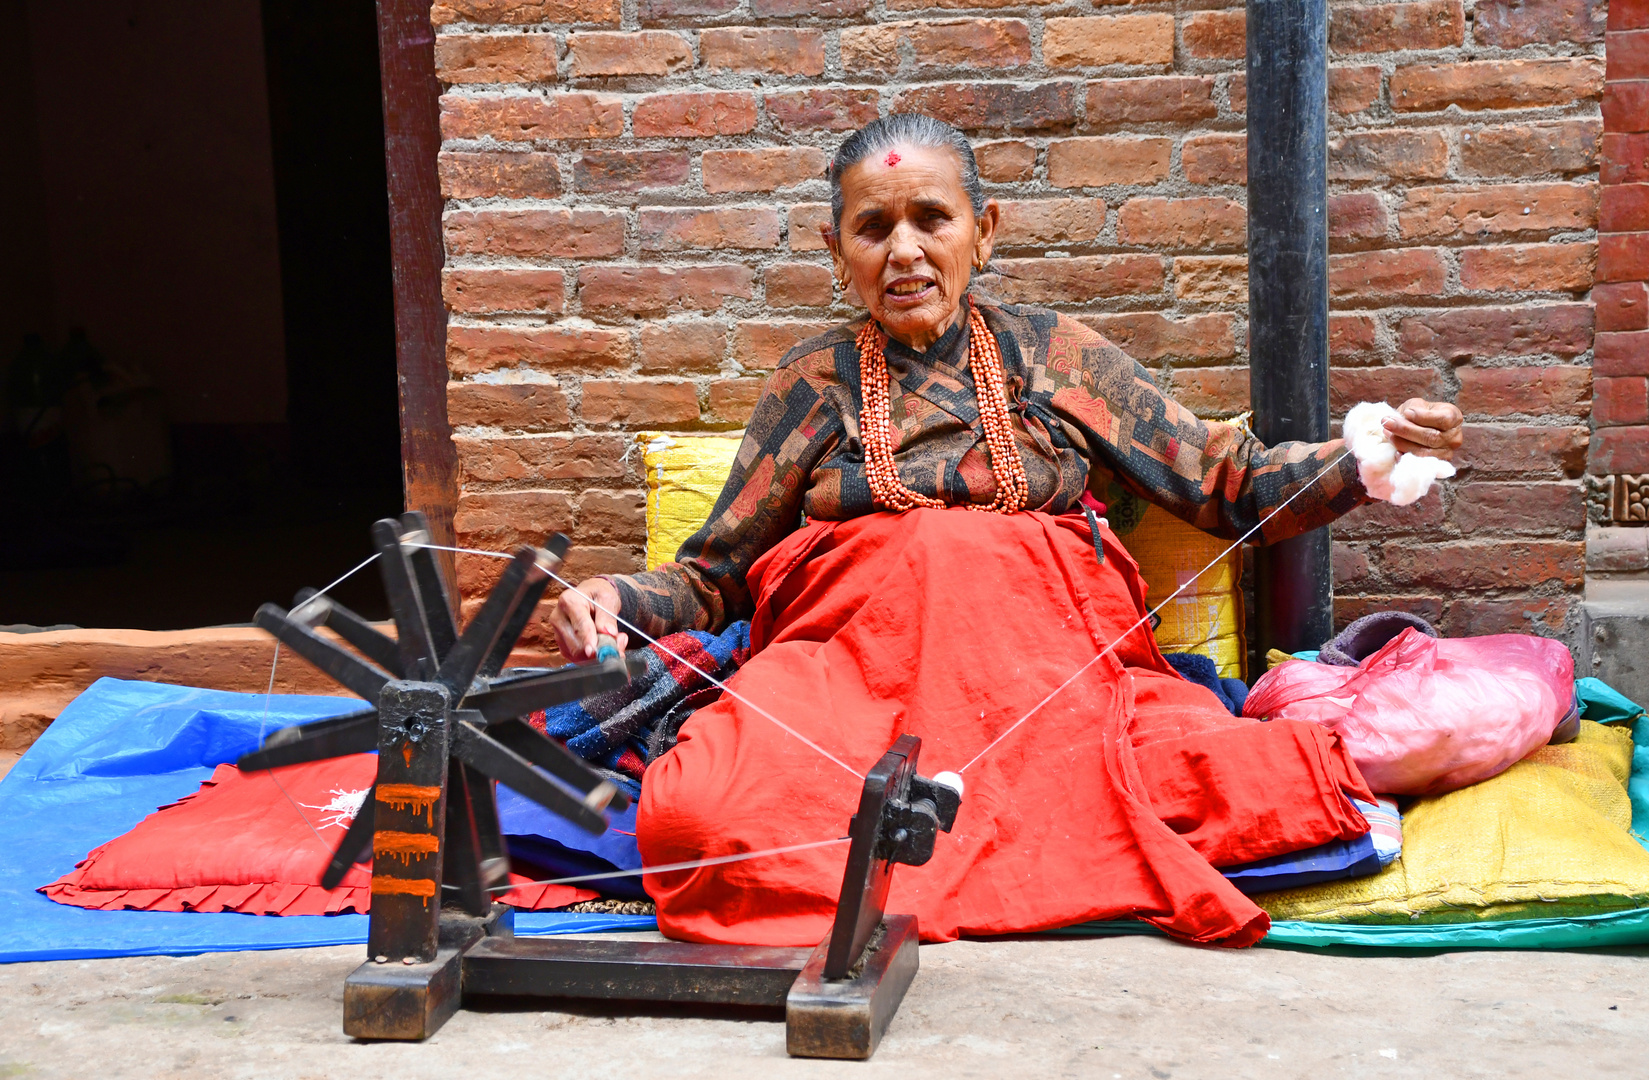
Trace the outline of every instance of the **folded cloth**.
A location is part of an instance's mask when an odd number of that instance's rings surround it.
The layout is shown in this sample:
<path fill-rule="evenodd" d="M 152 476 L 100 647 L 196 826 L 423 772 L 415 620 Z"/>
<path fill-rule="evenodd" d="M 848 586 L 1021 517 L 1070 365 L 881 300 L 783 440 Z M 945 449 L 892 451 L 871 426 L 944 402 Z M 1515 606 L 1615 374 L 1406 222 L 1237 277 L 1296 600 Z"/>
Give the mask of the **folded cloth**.
<path fill-rule="evenodd" d="M 1395 799 L 1382 796 L 1372 803 L 1353 798 L 1354 802 L 1370 825 L 1370 836 L 1382 867 L 1387 865 L 1400 856 L 1402 847 L 1402 816 Z"/>
<path fill-rule="evenodd" d="M 1177 672 L 1189 681 L 1209 689 L 1233 715 L 1241 715 L 1249 687 L 1240 679 L 1219 677 L 1217 665 L 1211 658 L 1197 653 L 1165 653 L 1164 658 Z"/>
<path fill-rule="evenodd" d="M 1384 866 L 1371 834 L 1347 840 L 1337 840 L 1299 852 L 1280 855 L 1239 866 L 1223 868 L 1222 873 L 1242 892 L 1250 895 L 1375 874 Z"/>
<path fill-rule="evenodd" d="M 1331 640 L 1323 644 L 1316 659 L 1325 664 L 1354 667 L 1405 630 L 1411 627 L 1431 638 L 1440 638 L 1439 632 L 1421 617 L 1403 611 L 1381 611 L 1360 617 L 1352 622 Z"/>

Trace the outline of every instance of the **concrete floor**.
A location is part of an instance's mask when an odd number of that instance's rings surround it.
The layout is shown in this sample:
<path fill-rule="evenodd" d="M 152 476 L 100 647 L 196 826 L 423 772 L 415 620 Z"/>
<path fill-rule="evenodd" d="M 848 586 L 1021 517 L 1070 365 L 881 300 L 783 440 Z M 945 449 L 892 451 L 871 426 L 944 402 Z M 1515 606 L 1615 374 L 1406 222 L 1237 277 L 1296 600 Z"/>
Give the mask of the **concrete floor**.
<path fill-rule="evenodd" d="M 361 959 L 360 947 L 0 966 L 0 1077 L 397 1078 L 577 1077 L 604 1080 L 720 1077 L 1083 1077 L 1097 1080 L 1274 1077 L 1643 1077 L 1649 1070 L 1649 952 L 1640 949 L 1576 953 L 1454 953 L 1429 956 L 1336 956 L 1268 949 L 1233 952 L 1185 947 L 1154 937 L 961 942 L 922 948 L 920 973 L 879 1052 L 870 1063 L 787 1060 L 782 1022 L 674 1011 L 492 1009 L 461 1012 L 426 1044 L 353 1044 L 340 1034 L 342 979 Z"/>

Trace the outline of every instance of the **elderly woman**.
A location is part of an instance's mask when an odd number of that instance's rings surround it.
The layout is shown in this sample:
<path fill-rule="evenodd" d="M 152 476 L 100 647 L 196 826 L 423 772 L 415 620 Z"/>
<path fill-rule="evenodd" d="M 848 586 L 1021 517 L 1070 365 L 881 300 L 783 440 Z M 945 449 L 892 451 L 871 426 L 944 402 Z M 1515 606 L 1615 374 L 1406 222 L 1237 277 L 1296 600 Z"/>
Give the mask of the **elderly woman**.
<path fill-rule="evenodd" d="M 1264 934 L 1267 918 L 1214 869 L 1360 835 L 1368 828 L 1348 796 L 1372 798 L 1335 736 L 1314 725 L 1233 718 L 1209 692 L 1178 677 L 1143 626 L 1144 588 L 1133 561 L 1109 531 L 1081 514 L 1080 499 L 1115 482 L 1207 531 L 1234 539 L 1268 517 L 1260 535 L 1271 542 L 1320 526 L 1370 499 L 1342 442 L 1264 446 L 1228 423 L 1204 422 L 1160 393 L 1148 373 L 1095 331 L 1055 311 L 996 303 L 968 286 L 990 259 L 1000 208 L 982 194 L 972 147 L 954 128 L 922 115 L 895 115 L 876 121 L 844 141 L 831 165 L 832 225 L 825 234 L 839 284 L 862 297 L 869 316 L 797 345 L 768 380 L 712 517 L 669 564 L 647 573 L 593 579 L 562 595 L 553 623 L 568 658 L 592 656 L 597 632 L 618 634 L 611 610 L 653 636 L 751 619 L 752 656 L 721 700 L 696 712 L 645 776 L 637 834 L 648 865 L 802 844 L 843 835 L 867 769 L 902 732 L 923 738 L 922 771 L 963 770 L 967 789 L 956 825 L 927 865 L 897 872 L 889 910 L 917 913 L 924 938 L 1027 931 L 1093 919 L 1141 917 L 1184 939 L 1242 945 Z M 840 884 L 845 847 L 828 846 L 648 877 L 662 929 L 685 939 L 804 945 L 826 935 Z M 1462 440 L 1455 407 L 1414 400 L 1386 425 L 1399 450 L 1447 458 Z"/>

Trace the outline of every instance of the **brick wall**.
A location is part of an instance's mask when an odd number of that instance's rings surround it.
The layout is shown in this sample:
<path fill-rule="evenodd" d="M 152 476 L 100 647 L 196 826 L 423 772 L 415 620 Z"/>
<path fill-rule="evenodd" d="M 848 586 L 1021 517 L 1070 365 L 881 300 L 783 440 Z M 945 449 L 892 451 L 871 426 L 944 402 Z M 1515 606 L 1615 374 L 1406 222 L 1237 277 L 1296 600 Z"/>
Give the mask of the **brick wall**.
<path fill-rule="evenodd" d="M 463 544 L 493 548 L 552 525 L 575 535 L 574 575 L 639 567 L 644 530 L 638 466 L 627 431 L 738 428 L 765 374 L 791 344 L 855 311 L 834 289 L 817 227 L 827 216 L 823 166 L 842 133 L 888 111 L 928 111 L 973 135 L 988 188 L 1005 206 L 993 288 L 1007 299 L 1054 306 L 1088 320 L 1157 373 L 1163 387 L 1206 416 L 1229 415 L 1246 407 L 1243 9 L 1195 4 L 1012 3 L 992 0 L 443 0 L 433 8 L 441 80 L 451 415 L 461 466 L 457 532 Z M 1571 633 L 1582 576 L 1594 313 L 1605 7 L 1591 0 L 1416 0 L 1402 4 L 1331 4 L 1332 393 L 1335 406 L 1418 394 L 1456 401 L 1472 421 L 1460 481 L 1416 508 L 1362 510 L 1336 529 L 1340 615 L 1391 604 L 1423 613 L 1454 633 Z M 470 602 L 498 569 L 494 560 L 459 559 Z"/>

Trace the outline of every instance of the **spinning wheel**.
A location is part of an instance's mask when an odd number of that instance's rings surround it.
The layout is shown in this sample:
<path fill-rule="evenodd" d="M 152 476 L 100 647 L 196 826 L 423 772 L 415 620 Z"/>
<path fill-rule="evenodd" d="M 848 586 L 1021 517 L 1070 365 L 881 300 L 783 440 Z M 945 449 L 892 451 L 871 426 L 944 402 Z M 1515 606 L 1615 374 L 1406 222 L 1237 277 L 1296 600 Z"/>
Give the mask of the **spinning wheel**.
<path fill-rule="evenodd" d="M 436 1031 L 467 995 L 502 994 L 784 1006 L 790 1053 L 810 1056 L 869 1057 L 917 969 L 915 917 L 883 914 L 894 862 L 921 865 L 931 857 L 938 832 L 949 831 L 960 803 L 960 791 L 917 775 L 920 739 L 903 735 L 866 775 L 858 811 L 850 823 L 847 865 L 832 934 L 817 949 L 513 937 L 513 912 L 490 898 L 507 887 L 509 859 L 499 824 L 493 782 L 498 781 L 595 835 L 607 828 L 603 810 L 626 808 L 627 796 L 598 771 L 521 720 L 534 710 L 621 687 L 645 665 L 603 637 L 596 662 L 555 670 L 503 667 L 567 550 L 567 537 L 555 533 L 542 549 L 522 546 L 462 634 L 420 514 L 376 522 L 372 535 L 397 635 L 392 639 L 334 600 L 305 589 L 290 612 L 269 604 L 254 619 L 287 647 L 375 706 L 343 717 L 279 730 L 237 764 L 247 771 L 378 750 L 377 779 L 327 867 L 321 883 L 334 889 L 354 863 L 372 858 L 369 960 L 346 979 L 344 1032 L 358 1038 L 421 1039 Z M 351 651 L 314 632 L 327 626 L 357 651 Z"/>

